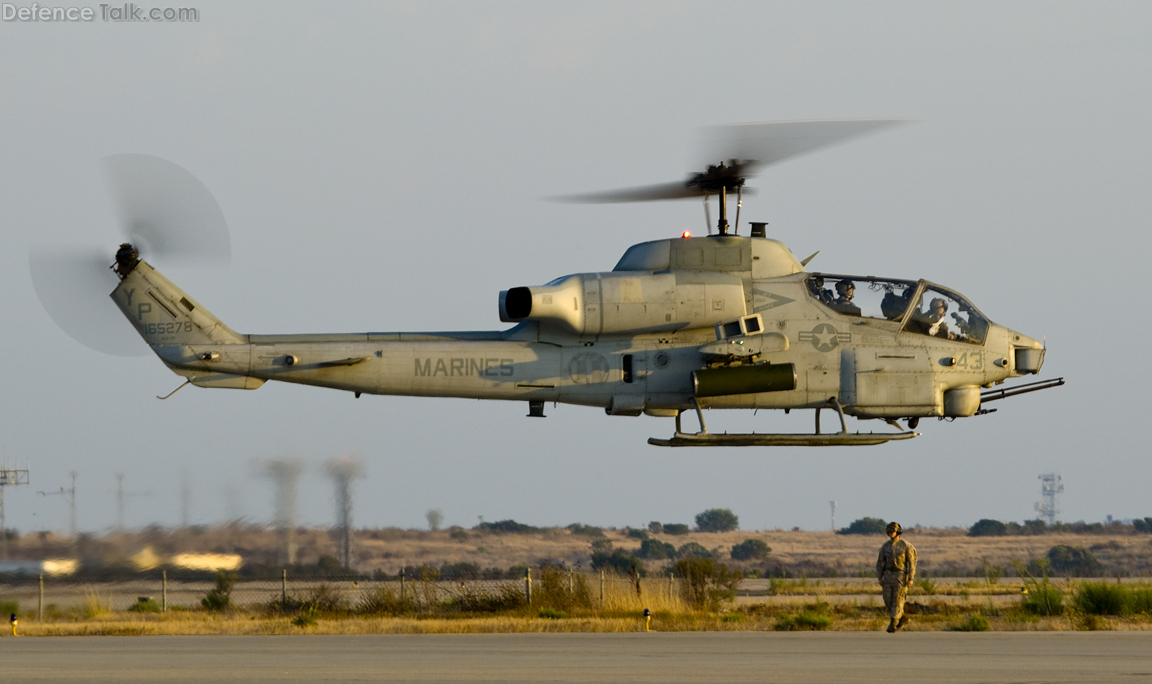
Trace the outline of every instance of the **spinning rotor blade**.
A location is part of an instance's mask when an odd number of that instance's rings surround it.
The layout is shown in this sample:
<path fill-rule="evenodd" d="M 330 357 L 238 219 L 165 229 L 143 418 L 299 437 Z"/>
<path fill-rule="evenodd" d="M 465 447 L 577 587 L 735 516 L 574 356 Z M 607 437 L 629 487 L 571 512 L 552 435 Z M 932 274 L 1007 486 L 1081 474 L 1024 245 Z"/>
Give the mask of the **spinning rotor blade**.
<path fill-rule="evenodd" d="M 610 191 L 559 197 L 554 199 L 561 201 L 579 203 L 614 203 L 648 201 L 677 199 L 693 197 L 700 197 L 703 193 L 698 189 L 686 186 L 683 182 L 679 182 Z"/>
<path fill-rule="evenodd" d="M 744 179 L 755 177 L 764 167 L 844 141 L 909 121 L 905 119 L 864 119 L 860 120 L 818 120 L 739 124 L 706 129 L 697 157 L 702 171 L 691 175 L 686 181 L 554 198 L 560 201 L 584 203 L 610 203 L 695 198 L 718 193 L 717 185 L 723 185 L 731 191 L 743 184 Z M 744 185 L 740 191 L 747 196 L 754 191 Z M 713 166 L 727 162 L 727 168 Z"/>
<path fill-rule="evenodd" d="M 762 168 L 841 142 L 910 121 L 909 119 L 861 119 L 857 120 L 819 120 L 737 124 L 706 129 L 697 161 L 714 164 L 722 160 L 737 159 L 748 165 L 746 176 L 756 176 Z"/>
<path fill-rule="evenodd" d="M 227 263 L 230 259 L 230 239 L 223 213 L 209 190 L 192 174 L 178 165 L 158 157 L 140 154 L 122 154 L 105 158 L 108 181 L 120 210 L 121 225 L 126 239 L 136 245 L 143 257 L 167 260 L 179 259 L 204 262 Z"/>
<path fill-rule="evenodd" d="M 230 239 L 222 211 L 208 189 L 190 173 L 178 165 L 160 158 L 141 154 L 124 154 L 104 159 L 108 178 L 121 218 L 121 242 L 131 242 L 145 258 L 226 265 L 230 259 Z M 29 263 L 34 288 L 45 310 L 63 331 L 85 346 L 111 355 L 140 356 L 150 351 L 108 296 L 119 281 L 111 268 L 118 243 L 110 235 L 106 242 L 97 247 L 72 249 L 37 249 L 30 254 Z"/>
<path fill-rule="evenodd" d="M 112 257 L 96 249 L 88 250 L 36 250 L 30 255 L 29 264 L 34 288 L 43 307 L 56 324 L 73 339 L 94 350 L 117 356 L 144 356 L 150 349 L 137 334 L 108 295 L 117 285 L 119 279 L 110 268 Z"/>

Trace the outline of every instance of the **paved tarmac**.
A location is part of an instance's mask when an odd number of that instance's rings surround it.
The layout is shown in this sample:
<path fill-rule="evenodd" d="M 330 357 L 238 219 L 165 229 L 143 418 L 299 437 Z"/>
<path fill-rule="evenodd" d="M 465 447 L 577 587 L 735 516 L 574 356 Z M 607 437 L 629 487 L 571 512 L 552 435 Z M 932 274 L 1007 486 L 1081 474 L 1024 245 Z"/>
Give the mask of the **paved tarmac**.
<path fill-rule="evenodd" d="M 832 633 L 696 633 L 328 636 L 268 636 L 34 637 L 0 639 L 0 671 L 5 682 L 270 682 L 297 681 L 482 682 L 885 682 L 1152 682 L 1152 632 L 1036 633 Z"/>

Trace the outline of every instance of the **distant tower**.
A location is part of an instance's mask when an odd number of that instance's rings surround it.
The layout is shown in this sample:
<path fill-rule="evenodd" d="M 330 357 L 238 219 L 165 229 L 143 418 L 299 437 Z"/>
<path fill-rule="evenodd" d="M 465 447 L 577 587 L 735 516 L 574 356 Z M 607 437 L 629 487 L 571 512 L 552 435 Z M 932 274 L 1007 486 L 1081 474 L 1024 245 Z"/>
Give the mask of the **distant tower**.
<path fill-rule="evenodd" d="M 834 533 L 836 529 L 835 519 L 835 515 L 837 502 L 834 500 L 829 501 L 831 510 L 831 528 Z"/>
<path fill-rule="evenodd" d="M 264 463 L 263 471 L 273 482 L 276 489 L 274 523 L 281 537 L 282 545 L 282 562 L 289 565 L 296 563 L 296 555 L 297 551 L 295 535 L 296 529 L 296 506 L 298 483 L 302 468 L 300 461 L 293 459 L 270 459 Z"/>
<path fill-rule="evenodd" d="M 344 456 L 327 462 L 327 473 L 332 478 L 335 485 L 337 512 L 337 527 L 339 550 L 339 560 L 345 568 L 351 568 L 352 506 L 352 480 L 363 476 L 363 470 L 358 461 L 352 456 Z"/>
<path fill-rule="evenodd" d="M 1053 473 L 1046 473 L 1038 476 L 1041 482 L 1041 490 L 1042 500 L 1034 505 L 1040 519 L 1048 525 L 1055 525 L 1060 515 L 1058 496 L 1064 492 L 1061 475 Z"/>
<path fill-rule="evenodd" d="M 0 466 L 0 559 L 6 560 L 8 555 L 8 531 L 6 526 L 5 509 L 4 505 L 5 493 L 8 486 L 23 485 L 29 484 L 29 471 L 27 465 L 23 469 L 16 467 Z"/>

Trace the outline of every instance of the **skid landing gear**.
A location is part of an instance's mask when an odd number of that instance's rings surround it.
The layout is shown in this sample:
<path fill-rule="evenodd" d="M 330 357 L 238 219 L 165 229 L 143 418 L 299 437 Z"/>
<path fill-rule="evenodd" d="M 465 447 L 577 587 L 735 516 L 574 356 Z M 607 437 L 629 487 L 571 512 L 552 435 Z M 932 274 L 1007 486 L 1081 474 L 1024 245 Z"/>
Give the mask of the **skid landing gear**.
<path fill-rule="evenodd" d="M 675 447 L 688 446 L 860 446 L 881 444 L 889 441 L 910 439 L 921 434 L 913 431 L 890 433 L 848 433 L 843 409 L 836 397 L 831 397 L 826 406 L 835 408 L 839 416 L 841 429 L 839 433 L 821 434 L 820 429 L 820 416 L 823 406 L 816 409 L 814 434 L 760 434 L 756 433 L 718 434 L 709 433 L 704 422 L 702 410 L 698 401 L 694 400 L 695 409 L 699 419 L 701 431 L 696 433 L 682 433 L 680 413 L 676 417 L 676 432 L 671 439 L 650 438 L 647 443 L 657 446 Z"/>

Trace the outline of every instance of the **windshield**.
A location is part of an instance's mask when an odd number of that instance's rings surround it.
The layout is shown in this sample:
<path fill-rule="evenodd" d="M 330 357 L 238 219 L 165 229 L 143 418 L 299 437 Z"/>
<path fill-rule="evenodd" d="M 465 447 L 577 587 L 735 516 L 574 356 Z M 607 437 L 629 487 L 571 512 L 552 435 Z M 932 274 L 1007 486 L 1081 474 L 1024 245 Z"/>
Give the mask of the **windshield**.
<path fill-rule="evenodd" d="M 916 282 L 868 277 L 815 274 L 806 279 L 809 294 L 829 308 L 846 315 L 893 320 L 900 320 L 907 310 L 917 287 Z"/>
<path fill-rule="evenodd" d="M 976 344 L 983 344 L 987 335 L 989 323 L 969 302 L 959 295 L 936 287 L 927 287 L 905 326 L 905 331 L 951 340 Z"/>

